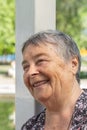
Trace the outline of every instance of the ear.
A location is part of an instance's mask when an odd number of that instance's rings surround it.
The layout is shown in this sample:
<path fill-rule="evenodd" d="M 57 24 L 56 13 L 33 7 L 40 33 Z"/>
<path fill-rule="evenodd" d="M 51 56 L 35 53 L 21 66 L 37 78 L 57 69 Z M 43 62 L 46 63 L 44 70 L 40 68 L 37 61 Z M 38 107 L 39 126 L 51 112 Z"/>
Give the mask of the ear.
<path fill-rule="evenodd" d="M 78 59 L 77 57 L 73 57 L 71 62 L 72 66 L 72 70 L 73 74 L 76 74 L 78 70 L 78 64 L 79 66 Z"/>

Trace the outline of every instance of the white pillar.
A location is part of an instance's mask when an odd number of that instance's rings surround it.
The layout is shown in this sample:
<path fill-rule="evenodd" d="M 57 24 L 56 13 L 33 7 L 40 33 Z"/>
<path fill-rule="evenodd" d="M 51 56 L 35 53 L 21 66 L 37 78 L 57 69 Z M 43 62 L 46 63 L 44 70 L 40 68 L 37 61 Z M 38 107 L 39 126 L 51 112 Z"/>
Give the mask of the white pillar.
<path fill-rule="evenodd" d="M 56 17 L 55 19 L 56 13 L 56 1 L 54 0 L 16 0 L 16 130 L 20 130 L 23 123 L 27 121 L 30 117 L 34 115 L 35 109 L 34 110 L 35 105 L 33 97 L 30 94 L 24 85 L 23 80 L 23 73 L 21 64 L 22 60 L 21 47 L 22 49 L 22 43 L 29 38 L 30 35 L 42 30 L 51 29 L 55 29 L 56 21 Z"/>

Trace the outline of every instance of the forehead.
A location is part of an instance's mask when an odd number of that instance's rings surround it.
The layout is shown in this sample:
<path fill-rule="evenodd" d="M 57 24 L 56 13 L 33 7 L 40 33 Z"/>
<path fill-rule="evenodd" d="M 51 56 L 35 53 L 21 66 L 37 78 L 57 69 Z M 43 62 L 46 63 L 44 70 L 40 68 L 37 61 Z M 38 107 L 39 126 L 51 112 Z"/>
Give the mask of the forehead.
<path fill-rule="evenodd" d="M 24 49 L 23 56 L 29 55 L 30 56 L 36 55 L 40 53 L 44 54 L 48 54 L 53 55 L 51 54 L 55 53 L 55 47 L 51 44 L 45 44 L 33 45 L 31 44 L 29 45 Z"/>
<path fill-rule="evenodd" d="M 64 60 L 62 56 L 57 52 L 57 50 L 54 45 L 50 44 L 45 44 L 47 45 L 43 44 L 39 44 L 41 45 L 33 46 L 35 45 L 30 45 L 25 48 L 23 52 L 23 59 L 22 64 L 37 60 L 39 58 L 42 56 L 42 57 L 50 59 L 50 60 L 56 62 L 57 63 L 61 62 L 60 63 L 64 62 Z"/>

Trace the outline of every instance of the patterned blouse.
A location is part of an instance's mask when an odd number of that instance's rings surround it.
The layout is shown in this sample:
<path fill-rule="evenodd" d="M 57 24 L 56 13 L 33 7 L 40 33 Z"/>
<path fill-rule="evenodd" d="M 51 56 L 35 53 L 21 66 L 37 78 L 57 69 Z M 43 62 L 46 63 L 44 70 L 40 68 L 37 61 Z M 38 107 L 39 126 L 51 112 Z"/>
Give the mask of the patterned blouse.
<path fill-rule="evenodd" d="M 74 113 L 73 113 L 71 122 L 70 129 L 68 130 L 87 130 L 87 89 L 84 89 L 84 90 L 78 99 L 75 106 Z M 27 121 L 22 127 L 21 130 L 44 130 L 45 118 L 45 111 L 47 110 L 43 110 L 41 113 L 36 116 L 34 116 Z"/>

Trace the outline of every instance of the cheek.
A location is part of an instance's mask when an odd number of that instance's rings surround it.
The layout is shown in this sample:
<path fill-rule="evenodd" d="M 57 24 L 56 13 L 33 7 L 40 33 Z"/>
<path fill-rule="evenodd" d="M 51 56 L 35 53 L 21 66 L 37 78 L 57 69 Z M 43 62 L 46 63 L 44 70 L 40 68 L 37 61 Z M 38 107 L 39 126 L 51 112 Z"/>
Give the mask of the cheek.
<path fill-rule="evenodd" d="M 54 86 L 58 86 L 60 88 L 62 85 L 64 73 L 64 68 L 62 68 L 59 66 L 55 66 L 55 67 L 51 69 L 52 82 Z"/>
<path fill-rule="evenodd" d="M 27 74 L 24 73 L 23 77 L 24 83 L 28 88 L 29 85 L 29 80 Z"/>
<path fill-rule="evenodd" d="M 56 72 L 54 72 L 52 76 L 52 85 L 56 87 L 55 88 L 59 87 L 60 85 L 60 78 L 58 73 Z"/>
<path fill-rule="evenodd" d="M 25 74 L 23 75 L 24 83 L 32 95 L 33 97 L 33 90 L 29 83 L 29 79 L 27 74 Z"/>
<path fill-rule="evenodd" d="M 56 89 L 55 88 L 59 83 L 59 73 L 56 71 L 58 70 L 53 68 L 55 67 L 50 67 L 50 65 L 48 70 L 46 69 L 45 68 L 46 75 L 49 79 L 50 80 L 50 84 L 52 88 L 52 89 Z"/>

